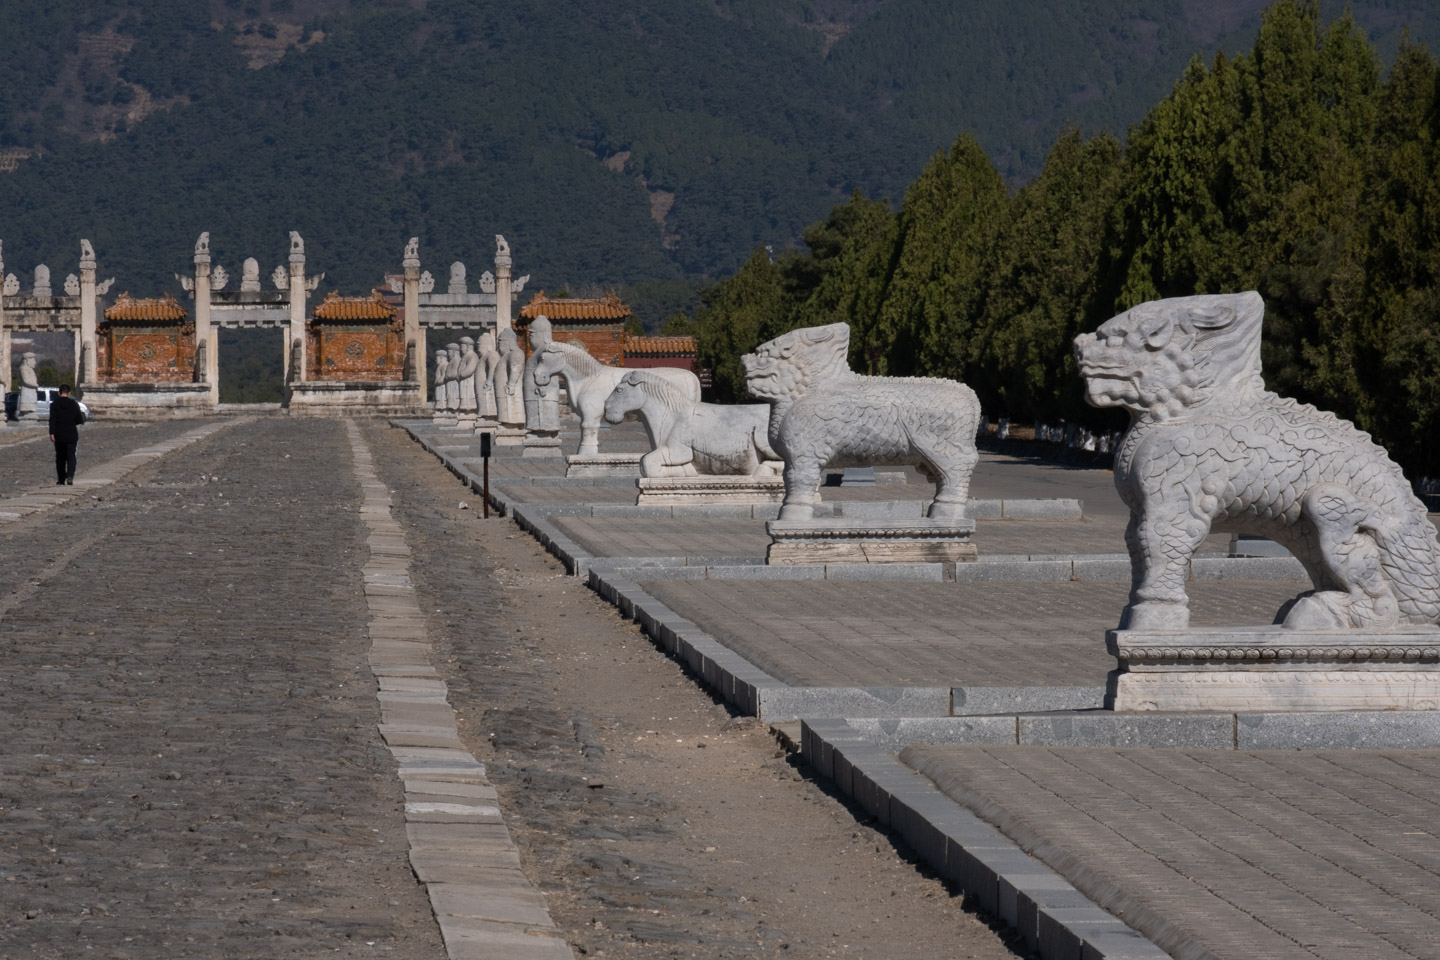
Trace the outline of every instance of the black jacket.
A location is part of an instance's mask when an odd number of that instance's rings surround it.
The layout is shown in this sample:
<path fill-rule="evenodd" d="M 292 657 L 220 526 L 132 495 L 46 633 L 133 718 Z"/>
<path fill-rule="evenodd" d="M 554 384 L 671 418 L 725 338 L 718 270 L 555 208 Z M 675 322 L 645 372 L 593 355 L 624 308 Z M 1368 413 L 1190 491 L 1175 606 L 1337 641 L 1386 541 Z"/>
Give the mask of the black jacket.
<path fill-rule="evenodd" d="M 49 416 L 49 432 L 58 442 L 73 442 L 78 441 L 77 427 L 85 422 L 85 416 L 78 402 L 71 397 L 63 396 L 52 401 Z"/>

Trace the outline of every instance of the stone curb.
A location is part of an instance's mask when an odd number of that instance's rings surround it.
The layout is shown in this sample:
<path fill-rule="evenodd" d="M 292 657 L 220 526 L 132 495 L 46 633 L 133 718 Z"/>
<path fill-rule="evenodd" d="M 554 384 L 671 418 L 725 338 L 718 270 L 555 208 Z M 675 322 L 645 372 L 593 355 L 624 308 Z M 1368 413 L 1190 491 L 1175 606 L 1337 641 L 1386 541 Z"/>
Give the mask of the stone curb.
<path fill-rule="evenodd" d="M 122 479 L 146 463 L 209 437 L 230 426 L 250 422 L 254 417 L 241 417 L 218 422 L 211 422 L 163 442 L 140 448 L 88 470 L 71 485 L 62 487 L 46 486 L 0 501 L 0 525 L 45 512 L 88 492 L 105 487 Z"/>
<path fill-rule="evenodd" d="M 801 728 L 801 753 L 819 775 L 832 781 L 837 790 L 901 837 L 936 873 L 959 889 L 980 908 L 1019 931 L 1028 948 L 1044 960 L 1167 960 L 1171 956 L 1102 908 L 1057 873 L 865 737 L 843 719 L 805 719 Z"/>
<path fill-rule="evenodd" d="M 375 473 L 373 456 L 357 425 L 345 422 L 352 450 L 353 468 L 363 490 L 361 517 L 368 528 L 371 554 L 364 571 L 366 600 L 370 608 L 371 664 L 381 708 L 380 733 L 392 755 L 405 791 L 405 816 L 411 866 L 418 880 L 424 884 L 450 960 L 502 957 L 517 960 L 574 960 L 574 954 L 549 915 L 544 896 L 527 879 L 484 768 L 459 740 L 456 715 L 448 700 L 448 688 L 430 662 L 431 648 L 409 574 L 408 547 L 400 554 L 405 534 L 390 512 L 390 492 Z"/>

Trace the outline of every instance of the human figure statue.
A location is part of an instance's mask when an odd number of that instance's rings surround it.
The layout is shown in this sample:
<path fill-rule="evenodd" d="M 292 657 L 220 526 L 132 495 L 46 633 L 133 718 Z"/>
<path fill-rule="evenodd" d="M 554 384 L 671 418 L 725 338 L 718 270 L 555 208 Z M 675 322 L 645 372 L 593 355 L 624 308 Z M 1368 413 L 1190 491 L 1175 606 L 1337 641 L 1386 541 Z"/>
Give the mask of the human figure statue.
<path fill-rule="evenodd" d="M 33 276 L 34 282 L 31 296 L 38 297 L 52 297 L 50 269 L 42 263 L 35 268 Z"/>
<path fill-rule="evenodd" d="M 258 292 L 262 289 L 259 277 L 259 268 L 258 261 L 254 258 L 247 258 L 242 264 L 242 279 L 240 288 L 241 292 Z"/>
<path fill-rule="evenodd" d="M 476 379 L 477 405 L 477 412 L 480 417 L 492 420 L 496 420 L 498 409 L 496 402 L 495 383 L 496 370 L 500 363 L 500 356 L 496 348 L 494 334 L 487 331 L 481 335 L 477 348 L 480 364 Z"/>
<path fill-rule="evenodd" d="M 499 355 L 499 363 L 495 376 L 495 393 L 498 419 L 504 425 L 518 427 L 522 426 L 525 418 L 523 398 L 521 390 L 525 360 L 524 354 L 520 347 L 514 330 L 508 328 L 499 334 L 497 347 Z"/>
<path fill-rule="evenodd" d="M 460 359 L 460 344 L 453 342 L 446 345 L 447 355 L 446 402 L 448 411 L 459 411 L 459 381 Z"/>
<path fill-rule="evenodd" d="M 535 371 L 543 351 L 553 340 L 552 325 L 546 316 L 540 315 L 530 324 L 528 332 L 530 351 L 524 370 L 524 391 L 525 423 L 528 434 L 551 433 L 560 431 L 559 396 L 559 379 L 553 378 L 543 386 L 535 382 Z"/>
<path fill-rule="evenodd" d="M 21 386 L 19 392 L 17 414 L 20 419 L 36 419 L 36 408 L 38 397 L 38 380 L 35 369 L 36 359 L 36 354 L 32 352 L 25 352 L 22 357 L 22 361 L 19 372 Z"/>
<path fill-rule="evenodd" d="M 467 336 L 460 339 L 461 351 L 457 375 L 458 392 L 457 409 L 464 413 L 474 414 L 477 409 L 475 380 L 480 364 L 479 356 L 475 351 L 473 338 Z"/>
<path fill-rule="evenodd" d="M 461 262 L 457 261 L 451 264 L 447 294 L 467 294 L 467 274 L 465 265 Z"/>
<path fill-rule="evenodd" d="M 445 385 L 448 365 L 448 352 L 444 349 L 436 349 L 435 354 L 435 369 L 433 385 L 433 395 L 434 399 L 433 408 L 437 413 L 447 410 Z"/>

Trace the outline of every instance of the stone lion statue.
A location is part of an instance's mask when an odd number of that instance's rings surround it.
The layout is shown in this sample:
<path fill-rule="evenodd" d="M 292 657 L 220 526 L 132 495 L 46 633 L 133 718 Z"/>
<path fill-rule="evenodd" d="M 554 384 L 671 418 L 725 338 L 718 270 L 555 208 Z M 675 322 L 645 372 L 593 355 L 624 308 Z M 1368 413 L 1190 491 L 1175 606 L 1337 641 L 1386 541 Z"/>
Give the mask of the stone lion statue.
<path fill-rule="evenodd" d="M 785 495 L 780 515 L 782 520 L 811 519 L 823 468 L 897 463 L 920 466 L 937 484 L 937 494 L 926 515 L 939 519 L 964 518 L 971 477 L 979 456 L 975 440 L 981 408 L 973 391 L 959 382 L 947 379 L 872 377 L 854 373 L 848 367 L 849 325 L 841 323 L 796 330 L 763 344 L 741 359 L 750 395 L 771 403 L 768 432 L 771 447 L 784 459 Z"/>
<path fill-rule="evenodd" d="M 1266 391 L 1261 377 L 1260 348 L 1264 304 L 1257 292 L 1160 300 L 1141 304 L 1075 340 L 1075 351 L 1091 405 L 1127 408 L 1132 420 L 1115 456 L 1115 484 L 1131 513 L 1126 540 L 1132 563 L 1132 592 L 1120 626 L 1131 629 L 1181 629 L 1188 625 L 1187 571 L 1192 554 L 1213 528 L 1259 534 L 1285 545 L 1304 566 L 1316 588 L 1284 606 L 1275 619 L 1292 629 L 1383 629 L 1400 624 L 1432 624 L 1440 620 L 1440 543 L 1422 505 L 1384 450 L 1348 421 Z"/>

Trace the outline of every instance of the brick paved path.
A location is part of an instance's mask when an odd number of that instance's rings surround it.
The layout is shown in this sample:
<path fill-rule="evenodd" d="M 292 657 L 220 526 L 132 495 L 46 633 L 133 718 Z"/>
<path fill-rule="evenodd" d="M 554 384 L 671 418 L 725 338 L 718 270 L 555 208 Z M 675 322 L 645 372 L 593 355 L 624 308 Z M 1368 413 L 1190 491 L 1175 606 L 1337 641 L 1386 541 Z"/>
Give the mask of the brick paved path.
<path fill-rule="evenodd" d="M 1440 957 L 1440 798 L 1440 751 L 1241 752 L 912 746 L 901 755 L 950 794 L 1014 838 L 1086 892 L 1176 956 L 1222 960 L 1393 960 Z"/>
<path fill-rule="evenodd" d="M 83 478 L 89 469 L 139 448 L 178 436 L 199 426 L 201 420 L 175 420 L 145 424 L 111 423 L 88 423 L 80 428 L 80 440 L 77 450 L 77 478 Z M 0 498 L 9 497 L 35 486 L 53 486 L 55 481 L 54 447 L 45 434 L 40 440 L 15 444 L 0 445 Z"/>
<path fill-rule="evenodd" d="M 804 686 L 1037 685 L 1103 684 L 1115 661 L 1104 649 L 1104 630 L 1114 627 L 1128 593 L 1128 585 L 1117 583 L 921 583 L 709 580 L 705 581 L 657 581 L 641 584 L 648 592 L 760 668 L 788 683 Z M 1308 587 L 1301 582 L 1222 581 L 1189 583 L 1195 625 L 1268 622 L 1280 604 Z"/>
<path fill-rule="evenodd" d="M 366 613 L 360 569 L 366 555 L 349 450 L 341 423 L 274 419 L 236 425 L 141 469 L 94 501 L 88 497 L 6 526 L 0 540 L 11 576 L 0 590 L 0 928 L 0 957 L 220 958 L 345 956 L 442 957 L 444 952 L 427 902 L 408 865 L 400 784 L 376 730 L 378 709 L 366 658 Z M 116 431 L 135 441 L 154 439 L 143 432 Z M 187 428 L 165 424 L 155 434 Z"/>

